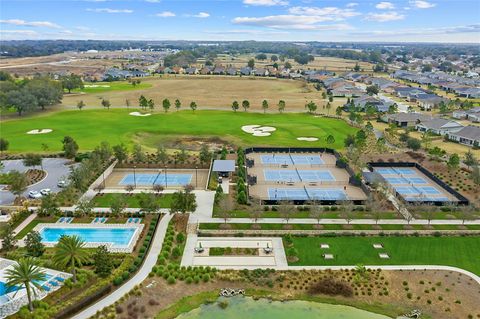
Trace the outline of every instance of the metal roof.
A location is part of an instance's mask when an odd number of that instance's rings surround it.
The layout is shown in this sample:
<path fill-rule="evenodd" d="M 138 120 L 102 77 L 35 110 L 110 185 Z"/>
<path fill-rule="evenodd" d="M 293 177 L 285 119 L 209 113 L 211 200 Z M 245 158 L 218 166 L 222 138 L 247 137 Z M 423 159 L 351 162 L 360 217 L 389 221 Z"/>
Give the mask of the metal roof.
<path fill-rule="evenodd" d="M 215 160 L 213 164 L 213 166 L 212 171 L 217 172 L 234 172 L 235 170 L 235 161 L 233 160 Z"/>

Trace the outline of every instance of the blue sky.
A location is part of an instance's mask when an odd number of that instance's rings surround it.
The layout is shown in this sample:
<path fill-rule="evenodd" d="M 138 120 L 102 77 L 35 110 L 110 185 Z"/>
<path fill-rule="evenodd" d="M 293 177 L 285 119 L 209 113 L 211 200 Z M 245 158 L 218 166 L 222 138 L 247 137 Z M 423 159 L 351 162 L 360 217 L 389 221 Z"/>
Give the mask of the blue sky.
<path fill-rule="evenodd" d="M 67 0 L 59 1 L 29 0 L 2 0 L 0 4 L 0 39 L 94 39 L 117 40 L 121 39 L 156 40 L 262 40 L 283 41 L 379 41 L 402 42 L 408 41 L 431 42 L 469 42 L 480 43 L 480 0 L 458 0 L 354 1 L 278 0 L 128 0 L 119 1 L 99 0 Z"/>

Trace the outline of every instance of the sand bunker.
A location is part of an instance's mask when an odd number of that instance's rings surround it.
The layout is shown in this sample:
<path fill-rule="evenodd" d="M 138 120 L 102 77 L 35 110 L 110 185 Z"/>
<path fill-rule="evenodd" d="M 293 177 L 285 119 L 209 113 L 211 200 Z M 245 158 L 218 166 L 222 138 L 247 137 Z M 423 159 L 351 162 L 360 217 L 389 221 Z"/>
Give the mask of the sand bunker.
<path fill-rule="evenodd" d="M 318 138 L 314 137 L 298 137 L 297 140 L 304 141 L 312 142 L 314 141 L 318 141 Z"/>
<path fill-rule="evenodd" d="M 133 112 L 129 113 L 129 115 L 135 116 L 146 117 L 144 116 L 149 116 L 152 114 L 148 113 L 145 113 L 145 114 L 138 112 Z"/>
<path fill-rule="evenodd" d="M 28 134 L 45 134 L 50 133 L 54 130 L 50 129 L 38 129 L 34 130 L 31 130 L 26 133 Z"/>
<path fill-rule="evenodd" d="M 244 125 L 246 126 L 242 126 L 242 130 L 247 133 L 251 134 L 254 136 L 264 137 L 265 136 L 269 136 L 271 135 L 270 131 L 271 132 L 277 131 L 275 127 L 268 126 L 252 125 Z"/>
<path fill-rule="evenodd" d="M 84 87 L 89 88 L 100 88 L 98 87 L 104 88 L 108 88 L 111 86 L 109 85 L 84 85 Z"/>

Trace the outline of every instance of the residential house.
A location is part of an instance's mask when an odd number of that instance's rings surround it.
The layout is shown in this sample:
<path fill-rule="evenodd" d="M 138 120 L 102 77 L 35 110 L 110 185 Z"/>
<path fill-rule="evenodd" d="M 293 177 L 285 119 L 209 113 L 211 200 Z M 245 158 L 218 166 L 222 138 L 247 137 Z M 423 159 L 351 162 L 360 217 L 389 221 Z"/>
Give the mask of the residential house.
<path fill-rule="evenodd" d="M 207 66 L 203 67 L 200 71 L 201 76 L 202 75 L 206 75 L 211 74 L 211 73 L 213 69 L 211 66 Z"/>
<path fill-rule="evenodd" d="M 240 69 L 240 74 L 246 76 L 247 76 L 251 75 L 252 71 L 253 70 L 249 67 L 244 67 Z"/>
<path fill-rule="evenodd" d="M 430 132 L 437 135 L 445 135 L 449 133 L 454 133 L 460 131 L 464 126 L 456 121 L 439 118 L 434 118 L 430 120 L 422 121 L 415 126 L 416 130 L 422 132 Z"/>
<path fill-rule="evenodd" d="M 422 121 L 432 120 L 432 117 L 421 113 L 396 113 L 394 114 L 387 114 L 382 117 L 382 120 L 388 123 L 392 123 L 396 125 L 398 127 L 413 127 Z"/>
<path fill-rule="evenodd" d="M 364 112 L 366 108 L 367 105 L 371 105 L 376 108 L 378 112 L 388 112 L 389 108 L 392 103 L 383 100 L 373 96 L 367 95 L 363 95 L 361 96 L 352 100 L 354 104 L 360 111 Z M 344 108 L 347 112 L 350 105 L 346 104 L 345 103 Z"/>
<path fill-rule="evenodd" d="M 253 70 L 253 74 L 256 76 L 268 76 L 269 74 L 268 70 L 264 68 L 256 68 Z"/>
<path fill-rule="evenodd" d="M 173 72 L 173 73 L 178 74 L 184 74 L 185 72 L 185 71 L 183 67 L 175 66 L 171 68 Z"/>
<path fill-rule="evenodd" d="M 447 134 L 449 139 L 468 146 L 480 146 L 480 127 L 476 126 L 467 126 L 457 132 Z"/>
<path fill-rule="evenodd" d="M 217 66 L 214 68 L 212 73 L 215 75 L 221 75 L 225 74 L 225 67 L 221 66 Z"/>
<path fill-rule="evenodd" d="M 185 69 L 185 73 L 191 75 L 195 75 L 199 73 L 198 69 L 195 67 L 190 67 Z"/>
<path fill-rule="evenodd" d="M 238 70 L 235 68 L 231 68 L 233 67 L 229 68 L 226 70 L 226 74 L 229 75 L 234 76 L 238 74 Z"/>
<path fill-rule="evenodd" d="M 426 110 L 430 110 L 439 106 L 442 102 L 446 103 L 448 100 L 439 96 L 435 94 L 423 93 L 419 93 L 421 94 L 414 94 L 416 100 L 421 109 Z"/>
<path fill-rule="evenodd" d="M 480 88 L 472 87 L 463 87 L 455 90 L 455 92 L 459 97 L 474 98 L 480 98 Z"/>
<path fill-rule="evenodd" d="M 480 122 L 480 107 L 476 107 L 469 110 L 455 110 L 453 113 L 453 117 L 457 119 L 465 119 L 469 120 L 473 122 Z"/>

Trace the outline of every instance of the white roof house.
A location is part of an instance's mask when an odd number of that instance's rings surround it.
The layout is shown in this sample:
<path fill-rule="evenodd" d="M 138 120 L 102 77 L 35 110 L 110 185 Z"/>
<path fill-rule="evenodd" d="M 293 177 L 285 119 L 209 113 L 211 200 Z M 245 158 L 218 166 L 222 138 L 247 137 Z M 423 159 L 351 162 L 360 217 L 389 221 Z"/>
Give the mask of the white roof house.
<path fill-rule="evenodd" d="M 467 126 L 457 132 L 452 133 L 448 133 L 448 137 L 449 139 L 460 143 L 469 146 L 480 146 L 480 127 L 476 126 Z"/>
<path fill-rule="evenodd" d="M 464 126 L 456 121 L 443 119 L 439 118 L 435 118 L 427 121 L 422 121 L 415 126 L 416 130 L 423 132 L 430 132 L 437 135 L 445 135 L 449 133 L 459 132 Z"/>

